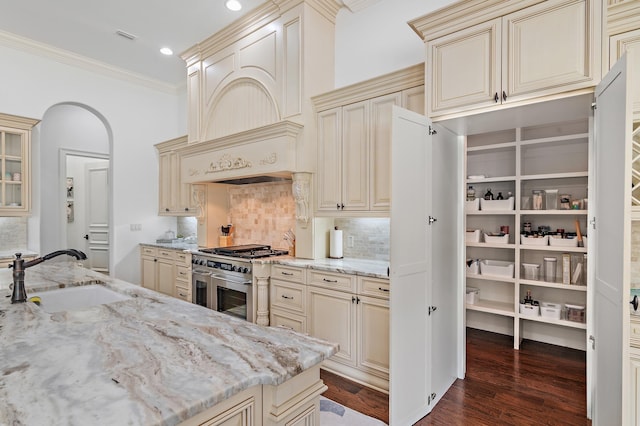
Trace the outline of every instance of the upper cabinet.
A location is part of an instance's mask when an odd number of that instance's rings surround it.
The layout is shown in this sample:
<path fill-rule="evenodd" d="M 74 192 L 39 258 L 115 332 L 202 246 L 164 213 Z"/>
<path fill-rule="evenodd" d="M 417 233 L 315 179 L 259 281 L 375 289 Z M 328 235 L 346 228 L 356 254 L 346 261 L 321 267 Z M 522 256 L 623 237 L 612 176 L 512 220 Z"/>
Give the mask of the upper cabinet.
<path fill-rule="evenodd" d="M 423 66 L 419 65 L 361 83 L 343 88 L 312 98 L 317 114 L 316 122 L 318 139 L 317 171 L 317 214 L 322 215 L 346 215 L 350 214 L 380 216 L 388 215 L 390 204 L 390 164 L 391 110 L 394 104 L 424 114 Z"/>
<path fill-rule="evenodd" d="M 607 61 L 605 61 L 606 68 L 610 69 L 623 54 L 628 53 L 628 61 L 632 61 L 632 68 L 637 74 L 640 69 L 640 2 L 633 0 L 628 0 L 608 5 L 607 16 L 607 28 L 609 56 Z M 640 121 L 640 84 L 632 78 L 631 85 L 631 98 L 634 121 Z"/>
<path fill-rule="evenodd" d="M 181 166 L 179 154 L 177 152 L 178 148 L 183 147 L 187 145 L 187 136 L 184 136 L 161 143 L 155 145 L 159 156 L 159 215 L 176 216 L 195 216 L 197 212 L 196 206 L 192 196 L 191 185 L 182 182 L 180 171 Z"/>
<path fill-rule="evenodd" d="M 409 23 L 425 42 L 427 49 L 426 87 L 428 87 L 427 114 L 431 117 L 452 116 L 508 104 L 515 104 L 535 98 L 593 87 L 601 78 L 601 2 L 594 0 L 563 0 L 510 2 L 501 0 L 464 0 Z"/>
<path fill-rule="evenodd" d="M 31 129 L 40 121 L 38 120 L 4 114 L 0 114 L 0 216 L 25 216 L 29 214 L 30 210 L 31 186 L 31 156 L 30 152 L 31 142 Z"/>

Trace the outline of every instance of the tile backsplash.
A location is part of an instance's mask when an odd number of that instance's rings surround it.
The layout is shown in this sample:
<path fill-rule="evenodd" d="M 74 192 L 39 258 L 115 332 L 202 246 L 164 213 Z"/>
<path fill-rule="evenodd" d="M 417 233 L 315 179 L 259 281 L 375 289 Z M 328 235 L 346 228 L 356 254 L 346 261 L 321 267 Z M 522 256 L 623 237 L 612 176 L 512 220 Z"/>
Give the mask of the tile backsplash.
<path fill-rule="evenodd" d="M 27 248 L 27 218 L 23 217 L 0 217 L 0 251 L 4 251 L 21 248 L 22 249 Z"/>
<path fill-rule="evenodd" d="M 390 229 L 390 222 L 388 218 L 341 218 L 334 221 L 335 226 L 343 231 L 343 254 L 345 258 L 366 259 L 388 261 L 390 257 L 389 245 Z M 350 247 L 349 241 L 349 237 L 353 237 L 353 247 Z"/>
<path fill-rule="evenodd" d="M 267 183 L 233 186 L 229 187 L 229 221 L 233 224 L 235 233 L 233 245 L 258 243 L 270 245 L 274 248 L 288 249 L 288 246 L 282 235 L 289 229 L 295 230 L 295 203 L 293 195 L 291 182 L 273 182 Z"/>

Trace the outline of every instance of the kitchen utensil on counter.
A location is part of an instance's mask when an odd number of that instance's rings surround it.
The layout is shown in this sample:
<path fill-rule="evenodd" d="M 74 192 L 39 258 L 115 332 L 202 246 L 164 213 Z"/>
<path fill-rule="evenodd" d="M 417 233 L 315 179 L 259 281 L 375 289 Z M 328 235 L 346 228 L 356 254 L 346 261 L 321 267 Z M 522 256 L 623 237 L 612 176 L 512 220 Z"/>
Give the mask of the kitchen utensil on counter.
<path fill-rule="evenodd" d="M 222 225 L 221 228 L 221 236 L 219 236 L 219 247 L 227 247 L 233 245 L 233 239 L 232 235 L 233 229 L 232 223 L 227 225 Z"/>

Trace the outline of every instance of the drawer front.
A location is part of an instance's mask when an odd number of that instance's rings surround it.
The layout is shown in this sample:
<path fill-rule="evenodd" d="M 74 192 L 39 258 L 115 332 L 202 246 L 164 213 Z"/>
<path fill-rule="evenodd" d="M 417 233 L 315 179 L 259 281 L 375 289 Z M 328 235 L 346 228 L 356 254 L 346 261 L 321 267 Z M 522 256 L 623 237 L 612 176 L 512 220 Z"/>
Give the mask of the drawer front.
<path fill-rule="evenodd" d="M 276 264 L 271 264 L 271 277 L 276 279 L 288 281 L 292 282 L 303 283 L 305 282 L 305 269 Z"/>
<path fill-rule="evenodd" d="M 187 287 L 182 286 L 177 283 L 174 288 L 174 297 L 190 302 L 192 301 L 190 289 Z M 179 283 L 182 284 L 184 283 Z"/>
<path fill-rule="evenodd" d="M 640 317 L 636 320 L 633 316 L 632 319 L 630 323 L 630 344 L 635 347 L 640 348 Z"/>
<path fill-rule="evenodd" d="M 176 279 L 179 280 L 189 281 L 190 273 L 189 268 L 185 266 L 178 265 L 176 268 Z"/>
<path fill-rule="evenodd" d="M 283 311 L 277 310 L 272 310 L 270 317 L 270 325 L 276 327 L 280 327 L 290 329 L 302 333 L 306 333 L 306 318 L 303 316 Z"/>
<path fill-rule="evenodd" d="M 304 285 L 291 283 L 273 279 L 271 281 L 271 302 L 272 308 L 278 308 L 285 309 L 304 314 L 306 309 L 306 288 Z"/>
<path fill-rule="evenodd" d="M 178 252 L 175 256 L 176 262 L 178 265 L 182 265 L 189 266 L 191 262 L 191 253 L 182 252 Z"/>
<path fill-rule="evenodd" d="M 358 277 L 358 294 L 363 295 L 386 299 L 389 299 L 389 293 L 390 289 L 389 280 L 366 277 Z"/>
<path fill-rule="evenodd" d="M 354 275 L 335 273 L 326 272 L 310 270 L 308 273 L 308 283 L 315 286 L 349 292 L 356 292 L 356 276 Z"/>
<path fill-rule="evenodd" d="M 177 252 L 173 250 L 169 249 L 165 249 L 159 248 L 157 251 L 157 256 L 161 258 L 169 259 L 174 260 L 177 253 Z"/>
<path fill-rule="evenodd" d="M 157 249 L 153 247 L 143 246 L 141 246 L 141 253 L 144 255 L 152 256 L 156 256 L 157 254 Z"/>

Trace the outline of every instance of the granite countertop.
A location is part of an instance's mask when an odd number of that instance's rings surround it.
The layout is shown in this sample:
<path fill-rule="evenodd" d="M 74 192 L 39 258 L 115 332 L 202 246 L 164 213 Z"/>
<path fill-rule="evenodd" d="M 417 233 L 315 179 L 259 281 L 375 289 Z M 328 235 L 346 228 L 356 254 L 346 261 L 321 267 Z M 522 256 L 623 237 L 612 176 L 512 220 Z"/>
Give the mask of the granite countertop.
<path fill-rule="evenodd" d="M 0 411 L 0 424 L 43 425 L 72 425 L 177 424 L 245 389 L 261 384 L 278 385 L 336 353 L 338 346 L 281 328 L 262 327 L 119 280 L 110 278 L 72 263 L 56 263 L 44 263 L 27 269 L 25 281 L 28 293 L 38 290 L 100 282 L 110 289 L 131 296 L 128 300 L 71 311 L 49 314 L 33 303 L 11 304 L 8 297 L 0 297 L 0 399 L 3 407 Z M 0 270 L 0 294 L 8 296 L 11 270 Z"/>
<path fill-rule="evenodd" d="M 198 249 L 197 243 L 187 242 L 179 240 L 169 243 L 156 243 L 158 242 L 150 243 L 140 243 L 140 245 L 163 248 L 178 250 L 194 251 Z"/>
<path fill-rule="evenodd" d="M 329 258 L 317 259 L 303 259 L 286 256 L 287 257 L 279 257 L 269 258 L 268 262 L 292 266 L 333 272 L 337 272 L 379 278 L 388 279 L 388 272 L 389 262 L 387 261 L 356 259 L 347 258 L 343 259 L 333 259 Z"/>

